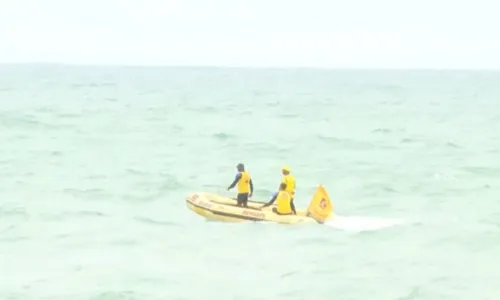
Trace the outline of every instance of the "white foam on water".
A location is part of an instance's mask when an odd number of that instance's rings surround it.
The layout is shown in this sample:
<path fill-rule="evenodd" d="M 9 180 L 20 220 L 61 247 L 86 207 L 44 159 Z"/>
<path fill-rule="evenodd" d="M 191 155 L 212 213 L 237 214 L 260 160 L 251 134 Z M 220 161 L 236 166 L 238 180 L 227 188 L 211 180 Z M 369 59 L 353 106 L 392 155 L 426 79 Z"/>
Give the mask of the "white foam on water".
<path fill-rule="evenodd" d="M 389 219 L 372 217 L 356 216 L 342 216 L 336 215 L 334 219 L 330 220 L 323 224 L 336 229 L 351 231 L 373 231 L 394 226 L 403 224 L 403 221 L 398 219 Z"/>

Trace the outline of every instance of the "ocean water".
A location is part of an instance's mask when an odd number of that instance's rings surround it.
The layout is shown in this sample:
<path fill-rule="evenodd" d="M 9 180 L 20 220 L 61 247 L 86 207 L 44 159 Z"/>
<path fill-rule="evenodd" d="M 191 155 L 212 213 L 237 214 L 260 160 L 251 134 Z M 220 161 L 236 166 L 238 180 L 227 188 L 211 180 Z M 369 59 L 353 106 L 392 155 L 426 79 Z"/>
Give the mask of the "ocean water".
<path fill-rule="evenodd" d="M 119 300 L 196 299 L 218 300 L 283 299 L 403 300 L 500 299 L 500 72 L 466 71 L 404 71 L 350 70 L 87 67 L 48 65 L 3 65 L 0 69 L 0 300 L 57 299 Z M 262 223 L 229 224 L 205 221 L 186 208 L 184 197 L 192 191 L 209 191 L 232 195 L 224 189 L 232 182 L 237 162 L 244 162 L 255 182 L 255 199 L 267 200 L 281 179 L 280 166 L 289 164 L 297 181 L 296 207 L 306 207 L 317 184 L 325 185 L 333 201 L 337 219 L 325 225 L 293 226 Z"/>

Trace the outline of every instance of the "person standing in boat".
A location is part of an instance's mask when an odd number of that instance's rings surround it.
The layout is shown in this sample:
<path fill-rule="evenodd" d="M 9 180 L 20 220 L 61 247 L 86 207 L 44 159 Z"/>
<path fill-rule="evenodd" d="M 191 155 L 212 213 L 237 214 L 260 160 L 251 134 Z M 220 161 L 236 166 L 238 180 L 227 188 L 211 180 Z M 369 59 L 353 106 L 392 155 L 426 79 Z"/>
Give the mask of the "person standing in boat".
<path fill-rule="evenodd" d="M 237 205 L 240 206 L 248 207 L 248 199 L 252 196 L 254 188 L 252 180 L 250 175 L 245 169 L 243 164 L 239 163 L 236 167 L 238 172 L 235 177 L 234 181 L 232 183 L 227 189 L 228 191 L 233 188 L 237 185 L 238 192 L 236 200 L 237 200 Z"/>
<path fill-rule="evenodd" d="M 261 207 L 262 208 L 269 206 L 273 204 L 276 199 L 277 201 L 277 206 L 272 209 L 273 212 L 279 215 L 287 215 L 296 214 L 294 208 L 292 208 L 291 195 L 287 190 L 287 184 L 283 182 L 282 182 L 279 187 L 279 191 L 272 197 L 270 201 Z"/>

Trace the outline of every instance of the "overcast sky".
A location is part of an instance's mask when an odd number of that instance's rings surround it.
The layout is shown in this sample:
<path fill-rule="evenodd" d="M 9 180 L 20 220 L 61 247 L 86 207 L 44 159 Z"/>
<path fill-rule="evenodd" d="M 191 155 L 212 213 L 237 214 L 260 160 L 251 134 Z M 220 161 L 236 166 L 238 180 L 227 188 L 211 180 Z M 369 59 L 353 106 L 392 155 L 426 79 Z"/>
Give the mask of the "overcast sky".
<path fill-rule="evenodd" d="M 410 67 L 441 68 L 500 68 L 500 0 L 426 0 L 414 1 L 392 0 L 287 0 L 79 0 L 0 0 L 0 62 L 40 62 L 94 64 L 254 66 L 370 67 L 403 68 Z"/>

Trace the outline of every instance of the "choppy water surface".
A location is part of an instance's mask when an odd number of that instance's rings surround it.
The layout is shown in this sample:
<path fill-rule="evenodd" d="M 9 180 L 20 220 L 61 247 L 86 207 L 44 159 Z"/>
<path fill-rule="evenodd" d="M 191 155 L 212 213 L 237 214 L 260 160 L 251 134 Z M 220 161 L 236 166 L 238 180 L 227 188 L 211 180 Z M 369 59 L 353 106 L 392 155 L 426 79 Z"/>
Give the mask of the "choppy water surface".
<path fill-rule="evenodd" d="M 264 70 L 135 68 L 91 68 L 55 66 L 1 66 L 0 75 L 0 299 L 241 299 L 500 299 L 500 237 L 500 158 L 500 73 L 486 72 Z M 290 165 L 297 180 L 296 206 L 306 206 L 318 182 L 325 185 L 340 217 L 325 226 L 290 226 L 257 223 L 233 224 L 206 222 L 185 208 L 184 198 L 190 191 L 203 190 L 223 193 L 232 180 L 237 162 L 244 162 L 253 177 L 257 191 L 254 198 L 267 199 L 279 183 L 281 165 Z"/>

